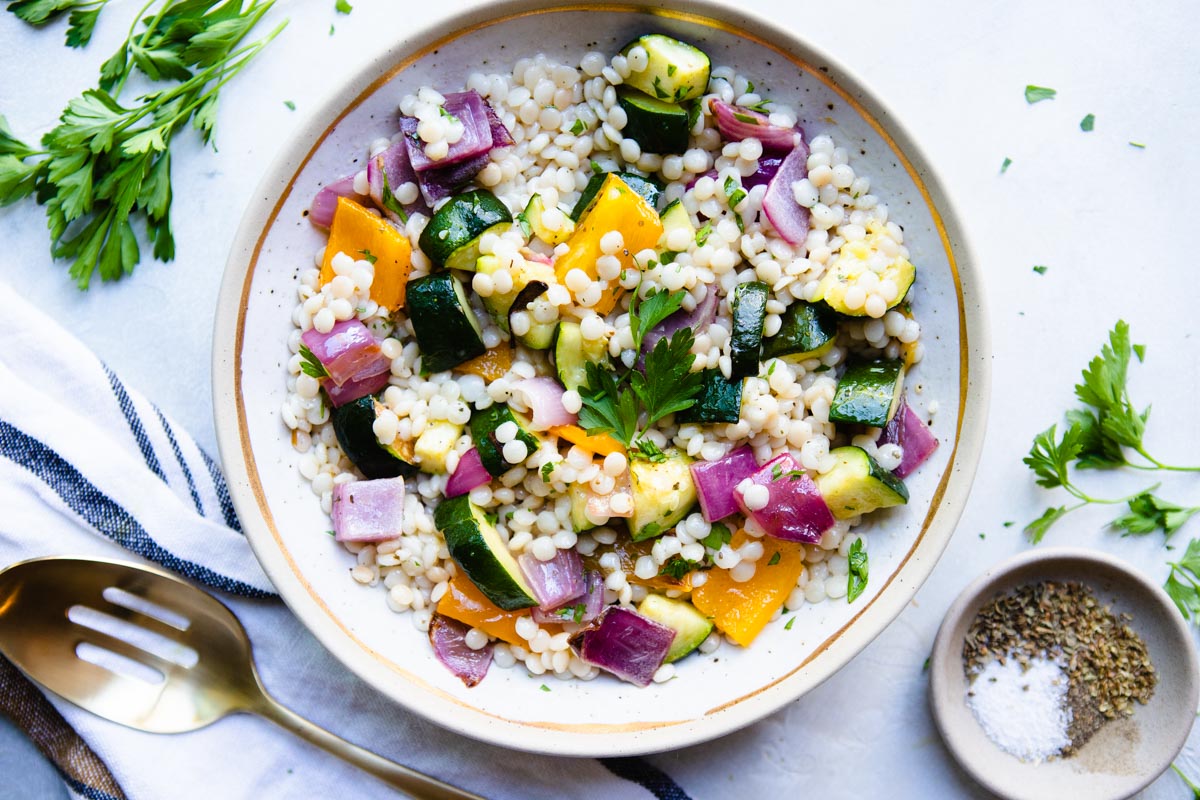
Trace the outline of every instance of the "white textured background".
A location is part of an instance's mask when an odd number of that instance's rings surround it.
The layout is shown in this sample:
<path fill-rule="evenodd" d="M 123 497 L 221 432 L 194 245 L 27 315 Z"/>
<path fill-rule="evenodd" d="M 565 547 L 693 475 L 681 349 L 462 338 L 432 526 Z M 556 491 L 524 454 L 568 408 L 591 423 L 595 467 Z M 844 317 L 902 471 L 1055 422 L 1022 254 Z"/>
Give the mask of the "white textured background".
<path fill-rule="evenodd" d="M 962 587 L 989 565 L 1026 547 L 1018 528 L 1060 497 L 1037 490 L 1021 460 L 1032 438 L 1073 403 L 1072 384 L 1118 318 L 1129 321 L 1135 341 L 1148 344 L 1146 364 L 1132 367 L 1131 392 L 1136 404 L 1155 406 L 1146 437 L 1149 451 L 1171 464 L 1200 462 L 1196 399 L 1200 395 L 1195 230 L 1200 208 L 1192 182 L 1200 173 L 1195 131 L 1200 120 L 1200 70 L 1193 49 L 1200 32 L 1193 2 L 1159 0 L 1155 3 L 911 0 L 854 4 L 739 0 L 738 5 L 786 25 L 851 68 L 887 102 L 922 144 L 955 199 L 978 258 L 992 322 L 994 394 L 987 443 L 970 504 L 939 567 L 906 612 L 845 670 L 799 702 L 743 733 L 699 747 L 706 758 L 667 753 L 654 758 L 696 798 L 734 798 L 781 790 L 827 797 L 955 797 L 982 793 L 954 768 L 929 719 L 922 665 L 944 610 Z M 209 359 L 213 310 L 227 249 L 244 208 L 278 145 L 364 58 L 439 15 L 487 3 L 357 0 L 350 16 L 335 14 L 333 0 L 281 0 L 265 22 L 291 17 L 290 26 L 253 66 L 223 91 L 215 156 L 189 135 L 179 137 L 174 164 L 176 261 L 168 266 L 146 260 L 130 280 L 77 293 L 62 264 L 50 263 L 42 210 L 30 204 L 0 211 L 0 277 L 61 319 L 131 384 L 140 388 L 214 452 Z M 65 101 L 93 83 L 98 65 L 116 48 L 139 1 L 113 0 L 87 50 L 64 49 L 61 26 L 35 33 L 5 13 L 0 18 L 0 109 L 16 133 L 32 141 L 52 127 Z M 1105 529 L 1113 509 L 1079 511 L 1058 524 L 1047 541 L 1095 547 L 1123 556 L 1159 581 L 1167 574 L 1160 536 L 1124 541 Z M 37 765 L 18 749 L 13 733 L 0 730 L 0 793 L 29 784 L 7 778 Z M 1098 493 L 1124 494 L 1159 478 L 1138 474 L 1085 477 Z M 1161 495 L 1181 503 L 1200 504 L 1200 475 L 1165 477 Z M 1022 96 L 1027 83 L 1057 88 L 1059 98 L 1029 107 Z M 1182 797 L 1186 790 L 1168 773 L 1145 797 Z M 1196 734 L 1181 764 L 1200 777 Z M 1200 534 L 1199 519 L 1176 534 L 1179 545 Z M 1094 133 L 1081 133 L 1078 123 L 1087 112 L 1097 116 Z M 1005 156 L 1014 161 L 1006 175 L 998 172 Z"/>

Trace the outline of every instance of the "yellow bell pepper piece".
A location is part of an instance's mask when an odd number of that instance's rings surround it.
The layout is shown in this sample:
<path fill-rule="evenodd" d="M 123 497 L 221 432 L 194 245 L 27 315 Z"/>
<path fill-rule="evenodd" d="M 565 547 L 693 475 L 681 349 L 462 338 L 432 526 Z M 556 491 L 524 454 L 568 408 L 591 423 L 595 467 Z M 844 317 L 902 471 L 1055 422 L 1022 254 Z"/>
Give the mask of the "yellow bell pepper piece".
<path fill-rule="evenodd" d="M 449 581 L 447 591 L 438 602 L 436 610 L 440 614 L 484 631 L 489 635 L 510 643 L 525 646 L 529 644 L 516 633 L 516 620 L 529 614 L 529 610 L 513 611 L 505 611 L 492 604 L 472 582 L 460 573 L 456 575 Z"/>
<path fill-rule="evenodd" d="M 507 344 L 504 344 L 486 351 L 481 355 L 453 367 L 454 371 L 477 375 L 488 381 L 493 381 L 503 376 L 511 368 L 513 361 L 513 349 Z"/>
<path fill-rule="evenodd" d="M 605 433 L 590 435 L 583 429 L 577 425 L 569 424 L 568 425 L 556 426 L 550 428 L 548 432 L 594 454 L 606 455 L 616 452 L 624 453 L 625 449 L 617 440 Z"/>
<path fill-rule="evenodd" d="M 598 277 L 596 262 L 603 254 L 600 248 L 600 239 L 609 231 L 620 231 L 624 240 L 624 246 L 616 255 L 623 269 L 636 269 L 633 256 L 641 250 L 654 247 L 663 233 L 662 223 L 656 211 L 640 196 L 615 174 L 610 173 L 604 181 L 593 203 L 580 219 L 575 231 L 567 241 L 568 251 L 555 260 L 555 269 L 559 282 L 565 284 L 567 272 L 578 267 L 594 281 Z M 617 284 L 592 308 L 601 316 L 609 313 L 624 290 Z"/>
<path fill-rule="evenodd" d="M 340 252 L 356 259 L 365 258 L 368 252 L 374 259 L 375 276 L 371 286 L 370 299 L 391 311 L 404 307 L 407 280 L 411 269 L 411 245 L 407 237 L 389 223 L 349 198 L 339 196 L 320 273 L 321 286 L 335 277 L 332 266 L 332 258 Z"/>
<path fill-rule="evenodd" d="M 701 612 L 713 619 L 716 627 L 740 645 L 748 647 L 764 628 L 795 587 L 803 569 L 803 545 L 766 536 L 760 540 L 764 547 L 763 556 L 757 561 L 755 575 L 748 581 L 740 583 L 733 580 L 728 569 L 714 568 L 707 572 L 707 580 L 703 585 L 692 589 L 692 603 Z M 749 537 L 740 529 L 733 538 L 730 546 L 739 547 Z M 780 558 L 772 565 L 776 553 Z"/>

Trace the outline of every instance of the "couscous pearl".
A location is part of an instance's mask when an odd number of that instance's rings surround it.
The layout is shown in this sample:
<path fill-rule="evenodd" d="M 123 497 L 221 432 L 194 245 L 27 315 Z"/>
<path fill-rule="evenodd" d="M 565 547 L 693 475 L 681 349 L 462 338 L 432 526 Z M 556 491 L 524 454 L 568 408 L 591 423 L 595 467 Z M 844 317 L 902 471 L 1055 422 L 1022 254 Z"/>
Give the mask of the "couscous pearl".
<path fill-rule="evenodd" d="M 766 507 L 770 501 L 770 494 L 767 487 L 759 484 L 753 484 L 742 490 L 742 498 L 746 508 L 752 511 L 760 510 Z"/>

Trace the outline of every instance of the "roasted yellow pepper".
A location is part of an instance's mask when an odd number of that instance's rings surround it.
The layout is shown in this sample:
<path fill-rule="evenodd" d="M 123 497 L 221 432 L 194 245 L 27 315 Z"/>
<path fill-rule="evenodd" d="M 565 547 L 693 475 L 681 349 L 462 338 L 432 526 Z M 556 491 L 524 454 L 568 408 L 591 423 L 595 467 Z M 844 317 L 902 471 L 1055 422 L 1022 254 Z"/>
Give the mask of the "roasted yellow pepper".
<path fill-rule="evenodd" d="M 404 307 L 406 286 L 411 268 L 411 245 L 407 237 L 386 221 L 349 198 L 339 197 L 333 220 L 320 274 L 321 286 L 333 279 L 332 259 L 339 251 L 357 260 L 370 256 L 374 258 L 375 275 L 371 286 L 370 299 L 391 311 Z"/>

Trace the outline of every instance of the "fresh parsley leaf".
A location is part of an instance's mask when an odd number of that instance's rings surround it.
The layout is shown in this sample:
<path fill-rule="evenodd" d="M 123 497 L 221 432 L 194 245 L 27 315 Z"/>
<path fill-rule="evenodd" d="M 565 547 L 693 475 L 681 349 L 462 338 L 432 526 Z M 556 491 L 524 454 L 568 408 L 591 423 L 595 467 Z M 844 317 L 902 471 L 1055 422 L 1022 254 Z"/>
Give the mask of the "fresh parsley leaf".
<path fill-rule="evenodd" d="M 585 366 L 588 380 L 587 385 L 580 390 L 583 405 L 579 413 L 579 423 L 589 434 L 610 433 L 627 447 L 631 446 L 637 431 L 638 411 L 635 397 L 629 389 L 621 386 L 614 373 L 589 361 Z"/>
<path fill-rule="evenodd" d="M 734 112 L 733 117 L 738 121 L 749 124 L 756 125 L 760 124 L 759 118 L 739 112 Z"/>
<path fill-rule="evenodd" d="M 701 542 L 704 546 L 713 550 L 718 550 L 725 544 L 729 543 L 732 537 L 732 533 L 728 527 L 722 523 L 718 522 L 712 524 L 710 532 Z"/>
<path fill-rule="evenodd" d="M 1090 132 L 1094 130 L 1095 114 L 1089 113 L 1080 121 L 1080 129 L 1085 132 Z"/>
<path fill-rule="evenodd" d="M 667 69 L 667 73 L 668 77 L 673 76 L 677 70 L 677 66 L 674 64 L 668 64 Z"/>
<path fill-rule="evenodd" d="M 1006 172 L 1013 162 L 1011 158 L 1005 157 L 1003 161 L 1000 169 L 1000 173 L 1003 174 Z"/>
<path fill-rule="evenodd" d="M 381 169 L 380 173 L 382 177 L 381 202 L 385 210 L 389 211 L 393 214 L 403 223 L 407 223 L 408 216 L 402 205 L 394 195 L 390 186 L 386 170 Z"/>
<path fill-rule="evenodd" d="M 863 541 L 860 537 L 853 542 L 848 552 L 849 568 L 847 598 L 848 603 L 852 603 L 860 596 L 867 586 L 869 569 L 868 555 L 863 546 Z"/>
<path fill-rule="evenodd" d="M 1160 529 L 1168 539 L 1192 516 L 1200 511 L 1200 507 L 1182 507 L 1166 501 L 1149 492 L 1145 492 L 1128 500 L 1129 513 L 1114 520 L 1110 525 L 1122 531 L 1124 535 L 1146 535 Z"/>
<path fill-rule="evenodd" d="M 787 621 L 784 627 L 785 630 L 791 630 L 797 617 L 793 616 Z"/>
<path fill-rule="evenodd" d="M 688 130 L 694 130 L 699 119 L 702 113 L 702 108 L 699 101 L 693 101 L 687 105 L 688 123 Z"/>
<path fill-rule="evenodd" d="M 1011 528 L 1015 523 L 1014 521 L 1006 521 L 1002 523 L 1003 527 L 1007 528 Z"/>
<path fill-rule="evenodd" d="M 766 565 L 771 566 L 777 565 L 781 559 L 781 552 L 776 551 Z"/>
<path fill-rule="evenodd" d="M 1146 350 L 1146 345 L 1142 344 L 1133 344 L 1132 348 L 1140 363 L 1144 363 Z"/>
<path fill-rule="evenodd" d="M 650 438 L 639 438 L 628 451 L 630 458 L 644 460 L 654 463 L 661 463 L 667 460 L 667 455 Z"/>
<path fill-rule="evenodd" d="M 1057 93 L 1055 89 L 1031 85 L 1027 85 L 1024 92 L 1026 100 L 1028 104 L 1034 104 L 1044 100 L 1053 99 Z"/>
<path fill-rule="evenodd" d="M 679 310 L 687 293 L 683 290 L 669 292 L 654 290 L 644 300 L 640 300 L 637 291 L 632 294 L 629 312 L 630 326 L 634 342 L 634 350 L 640 351 L 645 335 L 661 322 Z"/>
<path fill-rule="evenodd" d="M 336 0 L 335 9 L 339 14 L 347 15 L 351 13 L 353 9 L 352 5 L 346 0 Z"/>
<path fill-rule="evenodd" d="M 704 246 L 713 231 L 713 227 L 711 222 L 707 222 L 696 232 L 695 242 L 698 247 Z"/>
<path fill-rule="evenodd" d="M 681 328 L 668 339 L 660 339 L 646 357 L 644 374 L 634 370 L 629 373 L 631 385 L 634 394 L 644 407 L 647 419 L 644 427 L 649 428 L 668 415 L 690 408 L 700 390 L 703 378 L 702 373 L 690 371 L 695 357 L 690 351 L 694 341 L 694 334 L 690 328 Z"/>
<path fill-rule="evenodd" d="M 569 130 L 574 136 L 580 136 L 588 128 L 582 119 L 576 119 Z"/>
<path fill-rule="evenodd" d="M 598 162 L 594 160 L 590 160 L 589 165 L 591 172 L 595 175 L 604 173 L 604 169 Z"/>
<path fill-rule="evenodd" d="M 522 211 L 515 216 L 514 220 L 520 228 L 525 239 L 528 240 L 532 235 L 533 231 L 532 226 L 525 211 Z"/>
<path fill-rule="evenodd" d="M 728 206 L 731 210 L 736 208 L 745 198 L 748 195 L 738 182 L 734 180 L 732 176 L 728 176 L 725 181 L 723 186 L 727 201 Z M 739 228 L 743 227 L 739 219 Z"/>
<path fill-rule="evenodd" d="M 1052 525 L 1069 511 L 1065 506 L 1047 508 L 1041 516 L 1027 525 L 1024 530 L 1032 544 L 1037 544 L 1043 539 L 1046 533 Z"/>
<path fill-rule="evenodd" d="M 296 105 L 294 101 L 288 100 L 284 100 L 284 104 L 289 110 L 294 111 L 296 110 Z"/>
<path fill-rule="evenodd" d="M 301 358 L 300 368 L 303 373 L 317 379 L 328 377 L 329 373 L 324 365 L 306 345 L 301 343 L 299 351 Z"/>
<path fill-rule="evenodd" d="M 1200 624 L 1200 539 L 1192 539 L 1189 543 L 1184 556 L 1179 562 L 1168 562 L 1171 570 L 1167 580 L 1163 588 L 1176 604 L 1183 616 L 1195 624 Z"/>
<path fill-rule="evenodd" d="M 771 481 L 777 481 L 782 477 L 783 473 L 782 464 L 775 464 L 772 469 L 771 476 Z"/>
<path fill-rule="evenodd" d="M 369 263 L 373 265 L 377 263 L 378 257 L 373 254 L 370 250 L 364 249 L 357 252 L 362 255 L 363 255 L 364 259 Z"/>
<path fill-rule="evenodd" d="M 755 103 L 744 106 L 747 109 L 752 110 L 765 115 L 769 115 L 770 111 L 768 106 L 774 101 L 764 98 Z"/>
<path fill-rule="evenodd" d="M 545 462 L 540 469 L 540 476 L 543 482 L 548 483 L 550 482 L 550 476 L 555 467 L 555 462 Z"/>
<path fill-rule="evenodd" d="M 546 692 L 551 692 L 551 689 L 545 684 L 541 684 L 540 689 L 541 691 Z"/>
<path fill-rule="evenodd" d="M 681 556 L 675 555 L 661 566 L 659 575 L 671 578 L 675 580 L 680 581 L 689 573 L 699 565 L 698 562 L 689 561 Z"/>
<path fill-rule="evenodd" d="M 670 98 L 672 95 L 662 88 L 661 83 L 661 76 L 656 76 L 653 81 L 652 87 L 653 87 L 655 97 L 661 100 L 665 100 Z"/>
<path fill-rule="evenodd" d="M 1066 485 L 1070 482 L 1068 472 L 1070 463 L 1079 454 L 1081 430 L 1077 425 L 1071 425 L 1065 430 L 1061 441 L 1056 436 L 1056 424 L 1049 428 L 1036 436 L 1030 453 L 1023 459 L 1024 463 L 1032 469 L 1037 476 L 1037 484 L 1045 488 L 1053 488 Z"/>
<path fill-rule="evenodd" d="M 1044 275 L 1047 271 L 1048 267 L 1044 265 L 1036 265 L 1031 268 L 1034 272 L 1040 275 Z"/>

